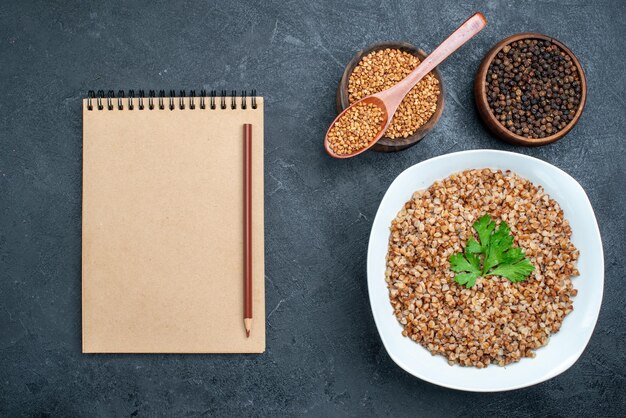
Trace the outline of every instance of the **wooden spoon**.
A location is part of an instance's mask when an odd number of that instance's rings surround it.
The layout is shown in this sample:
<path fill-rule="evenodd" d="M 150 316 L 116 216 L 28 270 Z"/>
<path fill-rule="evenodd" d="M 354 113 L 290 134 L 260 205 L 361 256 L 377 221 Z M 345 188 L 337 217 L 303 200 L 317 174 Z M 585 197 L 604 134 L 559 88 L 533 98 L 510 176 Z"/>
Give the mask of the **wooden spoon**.
<path fill-rule="evenodd" d="M 352 104 L 340 113 L 330 126 L 326 134 L 324 145 L 328 154 L 336 158 L 349 158 L 357 155 L 365 151 L 375 144 L 384 134 L 390 123 L 398 107 L 404 98 L 417 83 L 432 70 L 484 28 L 487 23 L 482 13 L 478 12 L 468 19 L 429 55 L 422 61 L 418 67 L 397 84 L 388 89 L 366 97 Z M 383 117 L 378 134 L 367 146 L 351 154 L 336 154 L 330 147 L 328 134 L 333 126 L 347 111 L 362 103 L 371 103 L 383 110 Z"/>

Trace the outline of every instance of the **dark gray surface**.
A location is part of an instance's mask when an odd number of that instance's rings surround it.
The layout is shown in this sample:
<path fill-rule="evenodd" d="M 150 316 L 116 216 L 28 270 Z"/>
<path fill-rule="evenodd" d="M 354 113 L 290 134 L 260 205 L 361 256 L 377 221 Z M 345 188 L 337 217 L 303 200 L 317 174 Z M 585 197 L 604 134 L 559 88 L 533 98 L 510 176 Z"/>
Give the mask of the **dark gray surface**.
<path fill-rule="evenodd" d="M 626 250 L 624 175 L 626 85 L 626 3 L 621 1 L 493 1 L 479 3 L 449 1 L 357 2 L 277 1 L 256 4 L 234 1 L 205 4 L 197 2 L 46 2 L 5 0 L 0 3 L 0 416 L 143 416 L 162 412 L 176 416 L 209 415 L 271 415 L 524 416 L 531 413 L 555 416 L 616 416 L 625 409 L 624 257 Z M 189 355 L 84 355 L 80 354 L 81 172 L 81 99 L 88 89 L 204 88 L 256 88 L 266 99 L 266 247 L 267 353 L 257 356 Z M 598 324 L 586 351 L 571 369 L 544 384 L 510 393 L 472 394 L 439 388 L 410 376 L 393 363 L 381 344 L 370 311 L 366 287 L 365 262 L 369 230 L 382 195 L 398 173 L 421 160 L 454 151 L 482 148 L 504 149 L 535 156 L 566 170 L 582 184 L 592 201 L 603 237 L 606 261 L 605 296 Z M 436 129 L 418 146 L 398 154 L 369 154 L 347 161 L 335 161 L 323 154 L 322 138 L 334 114 L 334 92 L 343 67 L 357 50 L 376 41 L 405 40 L 429 51 L 476 9 L 486 13 L 489 28 L 440 67 L 447 87 L 447 106 Z M 478 121 L 470 89 L 481 56 L 500 38 L 520 31 L 539 31 L 559 38 L 579 56 L 587 75 L 589 94 L 586 110 L 578 126 L 563 141 L 538 149 L 517 148 L 497 141 Z"/>

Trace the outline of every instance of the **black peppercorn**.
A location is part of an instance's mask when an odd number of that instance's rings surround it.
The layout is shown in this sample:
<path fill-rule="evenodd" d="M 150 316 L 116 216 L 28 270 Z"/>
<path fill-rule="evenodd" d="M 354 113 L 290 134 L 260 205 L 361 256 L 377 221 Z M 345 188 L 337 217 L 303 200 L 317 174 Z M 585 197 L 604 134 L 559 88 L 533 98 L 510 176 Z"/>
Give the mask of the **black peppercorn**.
<path fill-rule="evenodd" d="M 512 132 L 528 138 L 542 138 L 552 135 L 565 128 L 573 119 L 581 100 L 581 83 L 580 76 L 569 55 L 552 42 L 532 39 L 527 39 L 513 42 L 503 47 L 489 66 L 486 79 L 488 103 L 492 111 L 504 126 Z"/>

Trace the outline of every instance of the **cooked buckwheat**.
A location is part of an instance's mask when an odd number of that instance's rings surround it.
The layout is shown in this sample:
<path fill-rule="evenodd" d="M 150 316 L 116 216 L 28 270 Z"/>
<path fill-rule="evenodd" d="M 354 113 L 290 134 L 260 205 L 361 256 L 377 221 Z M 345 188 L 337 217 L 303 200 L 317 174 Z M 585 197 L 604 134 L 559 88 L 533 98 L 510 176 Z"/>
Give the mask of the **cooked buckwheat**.
<path fill-rule="evenodd" d="M 415 192 L 392 222 L 385 277 L 395 315 L 404 328 L 403 334 L 427 348 L 431 353 L 444 355 L 450 363 L 482 368 L 492 363 L 504 365 L 535 355 L 534 350 L 546 344 L 550 335 L 559 331 L 565 316 L 574 309 L 571 297 L 577 295 L 570 278 L 579 274 L 575 264 L 580 254 L 570 240 L 572 231 L 559 205 L 539 187 L 511 172 L 481 169 L 465 171 L 436 182 L 427 189 Z M 495 220 L 507 222 L 514 237 L 514 245 L 522 248 L 536 268 L 526 281 L 513 283 L 502 277 L 479 278 L 475 287 L 468 289 L 456 283 L 448 261 L 449 255 L 462 251 L 468 239 L 474 232 L 471 224 L 486 212 Z"/>

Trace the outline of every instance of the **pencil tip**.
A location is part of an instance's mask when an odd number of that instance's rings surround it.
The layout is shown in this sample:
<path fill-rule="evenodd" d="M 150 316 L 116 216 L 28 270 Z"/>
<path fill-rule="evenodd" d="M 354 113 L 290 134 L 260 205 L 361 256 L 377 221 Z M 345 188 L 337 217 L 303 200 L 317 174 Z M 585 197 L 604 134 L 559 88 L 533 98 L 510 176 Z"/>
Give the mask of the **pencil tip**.
<path fill-rule="evenodd" d="M 246 333 L 246 335 L 249 339 L 250 336 L 252 320 L 251 318 L 246 318 L 245 317 L 244 322 Z"/>

